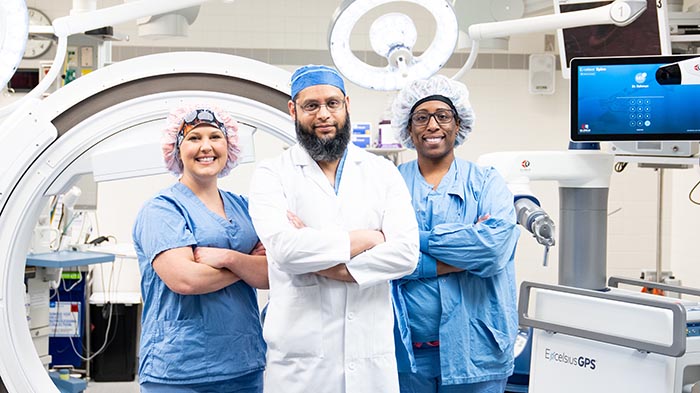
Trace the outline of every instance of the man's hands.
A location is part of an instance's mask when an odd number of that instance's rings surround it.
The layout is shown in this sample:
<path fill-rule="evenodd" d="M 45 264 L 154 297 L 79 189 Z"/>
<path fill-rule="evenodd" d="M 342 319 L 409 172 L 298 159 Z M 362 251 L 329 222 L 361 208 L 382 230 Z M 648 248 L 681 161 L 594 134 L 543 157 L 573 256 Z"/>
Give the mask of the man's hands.
<path fill-rule="evenodd" d="M 287 211 L 287 217 L 291 225 L 295 227 L 297 229 L 301 229 L 305 227 L 307 227 L 306 226 L 300 218 L 290 211 Z"/>
<path fill-rule="evenodd" d="M 340 264 L 333 267 L 316 272 L 315 274 L 331 279 L 339 281 L 350 282 L 357 282 L 355 280 L 347 269 L 347 266 L 344 264 Z"/>
<path fill-rule="evenodd" d="M 351 258 L 386 241 L 381 231 L 373 230 L 355 230 L 349 232 L 351 253 Z M 340 264 L 333 267 L 316 272 L 315 274 L 334 280 L 348 282 L 356 282 L 350 273 L 345 264 Z M 303 221 L 293 213 L 288 210 L 287 215 L 289 222 L 294 228 L 299 229 L 306 227 Z"/>
<path fill-rule="evenodd" d="M 355 230 L 349 232 L 351 252 L 351 258 L 378 245 L 385 242 L 384 234 L 380 231 L 376 230 Z"/>

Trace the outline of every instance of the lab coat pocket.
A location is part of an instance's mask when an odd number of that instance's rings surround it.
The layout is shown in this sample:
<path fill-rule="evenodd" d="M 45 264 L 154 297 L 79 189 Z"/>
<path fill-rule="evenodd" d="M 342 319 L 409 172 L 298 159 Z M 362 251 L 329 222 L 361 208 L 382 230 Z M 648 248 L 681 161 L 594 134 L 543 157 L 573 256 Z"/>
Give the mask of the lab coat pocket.
<path fill-rule="evenodd" d="M 321 294 L 319 285 L 314 286 L 285 288 L 285 290 L 277 291 L 271 296 L 263 329 L 263 336 L 270 350 L 280 352 L 285 358 L 300 357 L 323 357 L 323 346 L 321 302 Z"/>

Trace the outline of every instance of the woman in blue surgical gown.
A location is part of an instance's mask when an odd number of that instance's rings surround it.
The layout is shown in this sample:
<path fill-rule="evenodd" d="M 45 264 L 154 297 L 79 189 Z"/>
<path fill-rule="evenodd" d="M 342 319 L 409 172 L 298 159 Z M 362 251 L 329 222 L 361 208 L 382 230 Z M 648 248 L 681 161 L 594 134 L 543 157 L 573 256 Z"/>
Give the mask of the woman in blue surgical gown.
<path fill-rule="evenodd" d="M 404 146 L 416 149 L 417 159 L 398 167 L 412 195 L 412 201 L 419 227 L 420 253 L 418 265 L 414 273 L 394 282 L 395 307 L 397 312 L 396 343 L 401 393 L 503 393 L 508 376 L 513 372 L 513 347 L 517 331 L 516 290 L 513 255 L 519 234 L 513 204 L 513 198 L 504 181 L 493 168 L 484 168 L 455 156 L 454 148 L 462 143 L 471 129 L 473 117 L 466 86 L 438 74 L 430 79 L 414 81 L 402 90 L 394 100 L 392 124 Z"/>
<path fill-rule="evenodd" d="M 247 198 L 218 189 L 218 178 L 227 174 L 235 166 L 239 150 L 237 146 L 237 123 L 224 111 L 210 106 L 191 106 L 177 109 L 169 114 L 163 136 L 163 153 L 167 168 L 180 179 L 176 184 L 161 191 L 144 205 L 139 213 L 133 229 L 133 237 L 142 277 L 141 288 L 144 303 L 140 347 L 139 380 L 142 393 L 163 392 L 173 393 L 196 392 L 262 392 L 262 377 L 265 360 L 265 350 L 255 288 L 268 288 L 266 257 L 248 215 Z"/>

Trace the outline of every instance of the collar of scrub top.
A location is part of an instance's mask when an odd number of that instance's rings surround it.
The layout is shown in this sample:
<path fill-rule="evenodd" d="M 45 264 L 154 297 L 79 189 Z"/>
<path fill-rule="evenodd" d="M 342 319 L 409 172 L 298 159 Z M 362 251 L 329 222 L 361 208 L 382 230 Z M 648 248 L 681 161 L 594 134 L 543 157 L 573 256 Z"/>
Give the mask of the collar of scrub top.
<path fill-rule="evenodd" d="M 334 190 L 336 195 L 338 194 L 340 184 L 341 176 L 343 171 L 344 165 L 348 153 L 348 149 L 347 146 L 339 162 L 336 172 L 335 182 L 334 186 Z"/>

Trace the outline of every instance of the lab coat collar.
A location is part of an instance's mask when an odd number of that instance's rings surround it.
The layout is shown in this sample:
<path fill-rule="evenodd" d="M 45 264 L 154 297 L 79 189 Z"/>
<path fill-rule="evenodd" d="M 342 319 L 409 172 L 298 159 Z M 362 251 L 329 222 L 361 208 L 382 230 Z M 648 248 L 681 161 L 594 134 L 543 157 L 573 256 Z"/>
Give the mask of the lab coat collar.
<path fill-rule="evenodd" d="M 291 151 L 291 156 L 293 164 L 297 166 L 306 166 L 311 165 L 316 163 L 301 145 L 297 143 L 296 145 L 292 146 Z"/>

